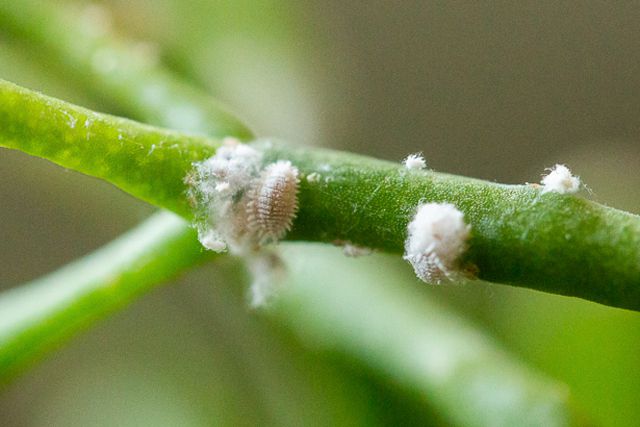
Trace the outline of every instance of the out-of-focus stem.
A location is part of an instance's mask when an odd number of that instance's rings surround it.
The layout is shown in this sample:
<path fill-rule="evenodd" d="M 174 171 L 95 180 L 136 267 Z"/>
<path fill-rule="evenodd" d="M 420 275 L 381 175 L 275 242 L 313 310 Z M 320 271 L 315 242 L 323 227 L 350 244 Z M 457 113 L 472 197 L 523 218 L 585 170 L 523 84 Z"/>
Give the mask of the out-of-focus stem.
<path fill-rule="evenodd" d="M 254 136 L 244 124 L 213 99 L 176 78 L 158 63 L 157 53 L 152 45 L 134 42 L 118 37 L 111 27 L 108 12 L 100 6 L 63 5 L 35 0 L 0 0 L 0 29 L 19 35 L 34 46 L 39 46 L 42 55 L 53 60 L 77 81 L 81 81 L 90 92 L 127 115 L 149 123 L 213 137 L 233 136 L 246 141 Z"/>
<path fill-rule="evenodd" d="M 168 212 L 161 212 L 101 249 L 47 276 L 0 294 L 0 383 L 6 382 L 28 365 L 98 319 L 126 305 L 153 286 L 167 281 L 188 268 L 211 257 L 211 253 L 205 253 L 198 244 L 193 230 L 189 228 L 181 218 Z"/>

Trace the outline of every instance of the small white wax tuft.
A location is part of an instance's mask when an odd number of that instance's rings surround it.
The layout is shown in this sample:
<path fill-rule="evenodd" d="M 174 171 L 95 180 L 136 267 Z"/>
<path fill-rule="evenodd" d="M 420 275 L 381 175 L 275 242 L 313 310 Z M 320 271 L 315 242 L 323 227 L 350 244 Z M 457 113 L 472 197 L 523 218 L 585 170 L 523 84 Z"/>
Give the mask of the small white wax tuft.
<path fill-rule="evenodd" d="M 213 229 L 209 229 L 199 234 L 198 238 L 201 244 L 207 249 L 211 250 L 215 252 L 221 252 L 225 251 L 227 246 L 220 235 Z"/>
<path fill-rule="evenodd" d="M 580 178 L 572 175 L 571 171 L 566 166 L 558 163 L 557 165 L 550 169 L 550 173 L 542 178 L 541 183 L 543 186 L 542 193 L 553 192 L 564 194 L 570 194 L 575 193 L 580 189 L 581 183 Z"/>
<path fill-rule="evenodd" d="M 370 248 L 354 245 L 350 243 L 346 243 L 343 247 L 343 252 L 345 256 L 350 257 L 357 257 L 366 256 L 372 254 L 372 250 Z"/>
<path fill-rule="evenodd" d="M 420 170 L 426 168 L 426 162 L 423 156 L 419 154 L 411 154 L 403 162 L 405 167 L 410 170 Z"/>
<path fill-rule="evenodd" d="M 321 180 L 321 176 L 319 173 L 315 172 L 312 173 L 306 176 L 306 181 L 310 183 L 316 183 L 320 181 Z"/>
<path fill-rule="evenodd" d="M 283 262 L 276 252 L 267 250 L 247 257 L 248 266 L 252 276 L 252 282 L 249 291 L 250 303 L 251 307 L 256 308 L 262 307 L 268 304 L 276 295 L 281 288 L 286 272 Z"/>
<path fill-rule="evenodd" d="M 218 193 L 222 193 L 226 192 L 230 190 L 230 184 L 227 182 L 222 182 L 217 184 L 216 183 L 215 189 Z"/>

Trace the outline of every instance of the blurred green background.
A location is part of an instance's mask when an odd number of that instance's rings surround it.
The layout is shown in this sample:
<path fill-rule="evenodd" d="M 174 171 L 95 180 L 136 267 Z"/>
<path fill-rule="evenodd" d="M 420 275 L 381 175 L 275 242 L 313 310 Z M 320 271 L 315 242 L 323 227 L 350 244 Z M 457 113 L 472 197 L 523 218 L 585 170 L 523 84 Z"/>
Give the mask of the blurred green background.
<path fill-rule="evenodd" d="M 432 169 L 510 183 L 537 182 L 545 167 L 564 162 L 591 188 L 593 200 L 634 212 L 640 211 L 640 54 L 640 5 L 627 3 L 537 1 L 495 2 L 250 0 L 140 1 L 115 0 L 102 3 L 113 15 L 114 30 L 148 42 L 171 67 L 228 104 L 261 135 L 278 136 L 300 144 L 324 145 L 399 161 L 408 153 L 422 151 Z M 276 322 L 245 307 L 243 294 L 246 279 L 231 261 L 222 261 L 194 271 L 159 289 L 79 337 L 11 385 L 0 398 L 0 423 L 7 426 L 92 425 L 298 425 L 299 419 L 316 420 L 312 425 L 351 424 L 395 424 L 441 419 L 394 384 L 343 355 L 315 349 Z M 633 425 L 640 417 L 640 315 L 579 300 L 495 285 L 479 284 L 428 288 L 407 274 L 410 268 L 399 260 L 386 261 L 398 279 L 453 308 L 487 331 L 516 356 L 569 385 L 576 403 L 598 425 Z M 0 286 L 6 289 L 52 270 L 95 249 L 146 218 L 154 209 L 105 184 L 16 152 L 0 150 Z M 102 111 L 109 109 L 100 99 L 88 97 L 69 80 L 0 28 L 0 77 Z M 375 265 L 377 254 L 362 267 Z"/>

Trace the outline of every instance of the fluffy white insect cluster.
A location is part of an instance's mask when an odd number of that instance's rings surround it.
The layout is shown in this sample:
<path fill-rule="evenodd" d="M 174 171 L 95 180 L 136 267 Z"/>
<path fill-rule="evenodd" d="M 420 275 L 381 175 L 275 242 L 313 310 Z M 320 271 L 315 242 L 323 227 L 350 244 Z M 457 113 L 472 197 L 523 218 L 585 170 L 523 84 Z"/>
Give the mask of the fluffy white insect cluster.
<path fill-rule="evenodd" d="M 232 138 L 227 138 L 213 157 L 195 165 L 195 177 L 193 184 L 193 193 L 204 220 L 198 226 L 200 241 L 207 248 L 216 251 L 221 251 L 228 247 L 233 253 L 241 255 L 258 249 L 264 244 L 276 242 L 283 237 L 290 228 L 297 212 L 298 170 L 288 161 L 279 161 L 272 163 L 261 169 L 262 157 L 260 152 Z"/>
<path fill-rule="evenodd" d="M 465 223 L 463 213 L 451 204 L 428 203 L 419 205 L 415 216 L 408 226 L 408 236 L 405 242 L 405 250 L 404 259 L 411 263 L 418 278 L 430 284 L 440 284 L 447 280 L 454 279 L 456 275 L 458 259 L 466 249 L 466 243 L 470 233 L 470 227 Z"/>
<path fill-rule="evenodd" d="M 232 138 L 226 138 L 214 156 L 202 162 L 195 164 L 195 175 L 192 179 L 192 193 L 197 203 L 198 215 L 201 219 L 197 225 L 200 242 L 208 249 L 220 252 L 231 246 L 234 251 L 241 252 L 246 240 L 242 238 L 246 222 L 246 216 L 241 202 L 252 182 L 259 176 L 262 157 L 258 151 Z"/>
<path fill-rule="evenodd" d="M 405 159 L 403 163 L 406 169 L 413 170 L 421 170 L 426 168 L 426 161 L 422 155 L 416 153 L 410 155 Z"/>
<path fill-rule="evenodd" d="M 251 306 L 264 305 L 277 288 L 276 280 L 284 268 L 275 251 L 261 248 L 266 244 L 275 243 L 284 236 L 291 227 L 297 211 L 297 196 L 299 181 L 299 171 L 288 161 L 278 161 L 261 168 L 263 162 L 261 153 L 233 138 L 226 138 L 214 156 L 195 165 L 194 173 L 187 180 L 191 186 L 191 195 L 196 205 L 197 227 L 200 242 L 208 249 L 219 252 L 229 249 L 232 253 L 246 257 L 253 279 L 251 290 Z"/>
<path fill-rule="evenodd" d="M 555 192 L 562 194 L 568 194 L 575 193 L 580 189 L 581 183 L 580 178 L 572 175 L 571 171 L 565 165 L 557 164 L 552 168 L 550 169 L 550 173 L 542 178 L 541 183 L 543 186 L 542 193 Z"/>

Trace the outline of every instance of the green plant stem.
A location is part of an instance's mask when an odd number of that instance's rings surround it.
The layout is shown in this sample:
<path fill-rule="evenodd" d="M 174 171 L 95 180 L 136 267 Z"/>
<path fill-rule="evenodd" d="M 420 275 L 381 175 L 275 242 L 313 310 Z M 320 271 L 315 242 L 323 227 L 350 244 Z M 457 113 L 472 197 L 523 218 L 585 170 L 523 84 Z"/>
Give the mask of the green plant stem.
<path fill-rule="evenodd" d="M 357 265 L 328 248 L 304 248 L 289 246 L 284 253 L 289 269 L 289 282 L 272 312 L 314 345 L 347 353 L 373 370 L 388 375 L 409 391 L 418 394 L 420 400 L 433 406 L 448 420 L 462 426 L 505 425 L 521 424 L 562 426 L 573 422 L 566 387 L 525 369 L 501 351 L 487 338 L 410 287 L 400 285 L 391 267 L 379 272 L 380 260 L 370 260 L 367 266 Z M 203 251 L 187 222 L 167 212 L 156 215 L 137 228 L 88 256 L 36 281 L 0 294 L 0 382 L 6 383 L 13 376 L 78 332 L 109 313 L 125 305 L 144 292 L 193 265 L 212 258 L 211 253 Z"/>
<path fill-rule="evenodd" d="M 224 342 L 213 342 L 215 353 L 230 353 L 225 356 L 217 355 L 210 370 L 223 372 L 234 380 L 218 383 L 217 387 L 225 390 L 228 399 L 238 402 L 255 401 L 254 414 L 249 420 L 281 425 L 295 425 L 312 422 L 324 425 L 332 418 L 356 425 L 371 425 L 371 415 L 361 396 L 350 393 L 350 380 L 329 369 L 320 361 L 302 357 L 298 348 L 283 347 L 282 337 L 277 328 L 246 314 L 245 301 L 224 291 L 216 294 L 213 308 L 224 318 L 208 317 L 204 330 L 219 322 L 224 329 Z M 0 360 L 11 358 L 14 362 L 0 368 L 0 383 L 6 383 L 29 366 L 77 334 L 116 310 L 123 309 L 131 302 L 170 278 L 155 277 L 156 283 L 147 283 L 134 295 L 127 296 L 128 288 L 115 289 L 107 304 L 81 304 L 81 300 L 94 297 L 88 295 L 100 291 L 97 283 L 83 280 L 82 262 L 65 267 L 66 274 L 54 273 L 37 282 L 46 282 L 47 286 L 32 287 L 30 283 L 0 295 L 0 307 L 9 306 L 21 310 L 28 299 L 33 302 L 50 298 L 52 288 L 75 289 L 75 302 L 71 294 L 65 304 L 40 304 L 32 310 L 25 311 L 11 324 L 7 324 L 12 330 L 7 332 L 12 338 L 0 343 Z M 219 110 L 219 106 L 196 91 L 171 79 L 155 80 L 156 89 L 171 94 L 171 102 L 177 105 L 189 105 L 195 117 L 206 117 L 204 121 L 186 121 L 181 127 L 194 127 L 197 132 L 220 137 L 230 134 L 244 140 L 252 135 L 246 128 L 221 124 L 231 116 L 211 113 Z M 176 110 L 166 102 L 127 110 L 136 117 L 156 124 L 174 126 Z M 212 258 L 212 253 L 204 251 L 193 235 L 193 230 L 184 222 L 182 231 L 185 239 L 192 239 L 193 258 L 183 269 Z M 116 108 L 120 107 L 119 97 L 126 94 L 111 91 L 103 94 Z M 154 245 L 164 246 L 162 242 L 149 241 L 149 251 L 160 257 L 168 257 L 165 253 L 155 252 Z M 124 69 L 141 81 L 147 76 L 136 68 Z M 30 287 L 23 300 L 12 297 L 23 287 Z M 122 265 L 121 275 L 128 274 L 127 268 L 138 268 L 133 258 L 129 265 Z M 41 340 L 30 339 L 40 331 L 47 334 L 45 346 Z M 151 226 L 161 214 L 151 218 L 138 228 Z M 247 422 L 246 414 L 240 414 L 232 423 Z M 66 66 L 76 75 L 73 61 L 67 61 Z M 114 83 L 119 83 L 116 76 L 124 70 L 114 68 Z M 234 361 L 231 367 L 223 362 L 227 356 Z M 126 55 L 119 58 L 119 64 L 126 64 L 127 59 Z M 237 388 L 244 389 L 244 395 L 233 394 Z M 139 235 L 128 233 L 129 238 L 138 239 Z M 92 87 L 88 79 L 83 79 L 85 86 Z M 55 283 L 62 278 L 68 279 L 64 284 Z M 164 239 L 177 239 L 174 235 L 166 235 Z M 224 414 L 234 411 L 224 407 Z M 176 247 L 176 251 L 185 251 L 184 247 Z M 134 91 L 131 95 L 134 99 L 139 93 Z M 70 305 L 78 308 L 69 312 Z M 326 389 L 336 391 L 327 395 Z M 243 373 L 233 372 L 234 367 Z M 109 286 L 106 280 L 102 285 Z"/>
<path fill-rule="evenodd" d="M 291 160 L 304 175 L 319 173 L 322 179 L 314 184 L 302 179 L 299 195 L 300 210 L 289 239 L 327 242 L 344 241 L 392 253 L 402 253 L 407 226 L 419 202 L 449 202 L 461 209 L 472 228 L 472 238 L 464 260 L 480 279 L 582 298 L 617 307 L 640 310 L 640 230 L 640 217 L 576 197 L 551 193 L 541 194 L 540 190 L 527 185 L 509 186 L 428 171 L 409 171 L 396 164 L 347 153 L 326 150 L 297 148 L 274 142 L 259 142 L 254 145 L 264 152 L 266 162 L 282 159 Z M 105 179 L 136 196 L 188 218 L 192 217 L 184 181 L 195 162 L 215 153 L 216 141 L 160 129 L 96 113 L 27 90 L 5 82 L 0 82 L 0 121 L 7 124 L 0 130 L 0 146 L 18 149 L 53 161 L 65 167 Z M 87 128 L 84 124 L 88 118 L 92 124 Z M 75 128 L 69 124 L 77 119 Z"/>
<path fill-rule="evenodd" d="M 116 240 L 90 255 L 40 279 L 2 293 L 0 300 L 0 383 L 5 383 L 35 360 L 96 320 L 125 305 L 150 288 L 166 281 L 188 268 L 211 257 L 211 253 L 205 253 L 195 240 L 194 231 L 188 228 L 182 219 L 168 212 L 161 212 Z"/>
<path fill-rule="evenodd" d="M 311 345 L 330 351 L 347 352 L 366 362 L 374 372 L 389 376 L 435 406 L 453 425 L 476 426 L 504 426 L 527 425 L 553 426 L 568 425 L 575 421 L 569 409 L 567 388 L 530 371 L 506 355 L 487 337 L 418 291 L 404 277 L 399 279 L 392 259 L 378 255 L 355 262 L 334 249 L 320 246 L 287 244 L 282 253 L 288 264 L 288 284 L 277 302 L 275 314 L 283 317 Z"/>
<path fill-rule="evenodd" d="M 289 296 L 285 296 L 281 307 L 276 314 L 280 315 L 288 325 L 301 326 L 300 322 L 305 321 L 304 313 L 321 312 L 317 319 L 312 319 L 305 334 L 313 336 L 316 342 L 332 342 L 338 334 L 337 346 L 374 369 L 380 369 L 402 383 L 419 392 L 421 397 L 443 411 L 447 419 L 461 421 L 462 425 L 476 425 L 488 419 L 496 422 L 505 421 L 519 417 L 518 421 L 538 423 L 544 420 L 556 425 L 562 425 L 567 418 L 562 387 L 527 372 L 509 360 L 497 350 L 491 350 L 492 344 L 463 326 L 458 332 L 459 324 L 452 320 L 454 316 L 438 309 L 431 304 L 410 304 L 405 308 L 394 303 L 400 300 L 416 296 L 402 293 L 389 300 L 385 294 L 391 293 L 387 287 L 391 282 L 382 281 L 377 284 L 378 294 L 361 287 L 351 288 L 343 279 L 334 281 L 318 305 L 318 296 L 313 292 L 305 292 L 303 287 L 291 287 L 295 291 Z M 171 103 L 162 104 L 164 111 L 153 111 L 156 106 L 142 103 L 139 108 L 128 108 L 132 115 L 150 122 L 171 126 L 171 105 L 188 103 L 192 93 L 176 91 Z M 395 319 L 406 331 L 395 342 L 395 351 L 386 351 L 375 338 L 377 325 L 371 324 L 366 318 L 377 306 L 381 310 L 372 314 L 381 318 Z M 440 381 L 438 372 L 422 369 L 421 357 L 433 357 L 434 351 L 446 359 L 457 360 L 456 372 L 467 372 L 457 379 L 446 381 L 450 386 L 441 388 L 436 386 Z M 451 342 L 459 344 L 473 338 L 465 347 L 472 354 L 477 351 L 477 357 L 465 358 L 466 363 L 460 363 L 456 345 L 441 346 L 427 340 L 431 349 L 424 348 L 417 352 L 414 343 L 429 336 L 439 336 L 439 330 L 443 325 L 450 325 L 452 330 L 446 329 Z M 52 37 L 62 26 L 56 28 L 55 21 L 49 16 L 45 19 L 52 23 L 34 29 L 41 32 L 40 42 L 50 39 L 47 43 L 56 53 L 68 48 L 69 39 Z M 489 409 L 501 411 L 487 414 L 484 402 L 493 402 L 491 391 L 502 391 L 507 385 L 516 396 L 526 396 L 500 408 L 493 406 Z M 39 353 L 51 348 L 64 337 L 68 337 L 80 328 L 67 327 L 69 323 L 58 323 L 52 324 L 47 337 L 49 345 L 40 348 Z M 367 315 L 360 318 L 343 317 L 332 320 L 325 316 L 332 311 L 331 303 L 326 307 L 327 299 L 335 298 L 350 305 L 349 311 L 353 313 L 359 312 Z M 59 272 L 36 283 L 49 283 L 49 286 L 29 287 L 34 292 L 29 295 L 29 300 L 37 301 L 54 287 L 59 286 L 57 280 L 64 278 Z M 214 130 L 221 128 L 216 122 L 216 118 L 205 114 L 210 108 L 195 101 L 195 109 L 201 108 L 202 116 L 213 122 L 199 128 L 203 133 L 214 136 L 223 136 L 227 133 Z M 86 66 L 89 55 L 85 57 L 64 54 L 63 59 L 69 68 L 79 67 L 96 79 L 95 71 Z M 103 306 L 84 305 L 82 310 L 74 312 L 88 320 L 84 325 L 107 313 Z M 185 251 L 193 254 L 192 263 L 208 258 L 208 254 L 200 252 L 196 255 L 199 244 L 192 238 L 192 231 L 184 222 L 182 232 L 185 238 L 189 237 L 193 246 Z M 138 87 L 131 84 L 132 93 L 113 91 L 104 92 L 108 98 L 114 99 L 114 105 L 120 105 L 119 99 L 129 103 L 128 97 L 136 97 Z M 59 318 L 55 311 L 48 311 L 43 314 L 37 310 L 30 312 L 37 321 L 29 320 L 31 328 L 41 328 L 40 323 L 48 323 L 48 317 Z M 72 274 L 72 265 L 64 269 L 70 279 L 66 286 L 76 289 L 92 287 L 90 282 L 76 283 L 82 280 L 82 276 Z M 465 377 L 474 380 L 473 384 L 490 392 L 481 395 L 470 390 L 459 395 L 456 387 L 463 387 Z M 305 284 L 308 277 L 308 270 L 298 268 L 293 272 L 292 281 L 297 284 Z M 39 347 L 39 341 L 23 342 L 25 354 L 23 361 L 33 361 L 31 346 Z M 27 17 L 18 23 L 28 29 L 35 22 L 29 14 L 41 13 L 34 9 L 25 13 Z M 486 371 L 486 375 L 482 375 L 486 361 L 491 366 L 498 366 L 502 363 L 509 367 L 508 371 Z M 377 278 L 359 277 L 353 271 L 349 277 L 355 282 L 368 283 Z M 141 87 L 146 77 L 143 72 L 136 77 Z M 345 271 L 353 267 L 351 261 L 338 260 L 344 263 Z M 176 211 L 182 211 L 185 205 L 181 202 L 174 205 Z M 164 247 L 164 243 L 155 241 L 147 243 Z M 540 413 L 535 410 L 548 408 L 550 413 Z M 153 252 L 158 257 L 169 256 L 161 252 Z M 165 239 L 177 238 L 177 234 L 166 235 Z M 136 260 L 130 259 L 130 264 L 135 270 Z M 186 250 L 176 245 L 175 250 L 182 251 Z M 320 291 L 326 282 L 314 289 Z M 427 321 L 424 317 L 426 313 L 431 313 Z M 30 337 L 30 333 L 24 333 L 22 337 Z M 475 416 L 484 413 L 487 418 Z M 489 360 L 497 354 L 497 360 Z M 144 154 L 143 148 L 137 154 Z M 325 240 L 332 240 L 328 234 Z M 83 265 L 81 261 L 73 266 Z M 128 289 L 122 288 L 123 295 Z M 405 358 L 412 354 L 415 358 Z M 159 196 L 146 196 L 151 199 Z M 154 177 L 157 172 L 150 171 Z M 10 13 L 22 13 L 14 10 Z M 362 345 L 360 349 L 355 343 Z"/>
<path fill-rule="evenodd" d="M 184 195 L 186 188 L 183 182 L 185 172 L 191 169 L 192 162 L 208 157 L 214 152 L 218 141 L 149 126 L 112 116 L 101 114 L 54 99 L 0 80 L 0 100 L 1 146 L 18 149 L 29 154 L 47 159 L 68 168 L 109 181 L 126 191 L 155 205 L 172 210 L 184 216 L 189 216 L 190 209 Z"/>
<path fill-rule="evenodd" d="M 66 75 L 71 75 L 98 98 L 107 102 L 130 117 L 137 117 L 146 122 L 212 137 L 221 137 L 232 135 L 243 140 L 250 140 L 254 135 L 245 125 L 216 101 L 177 79 L 169 72 L 157 64 L 156 54 L 145 52 L 145 45 L 120 38 L 109 24 L 108 11 L 94 5 L 63 5 L 35 0 L 0 0 L 0 28 L 17 35 L 34 46 L 38 46 L 45 57 L 55 58 L 54 66 L 62 66 Z"/>
<path fill-rule="evenodd" d="M 563 295 L 579 297 L 611 306 L 640 310 L 640 227 L 640 217 L 578 197 L 553 193 L 542 194 L 540 189 L 527 185 L 505 185 L 429 171 L 411 172 L 396 164 L 345 153 L 325 150 L 311 150 L 273 144 L 263 145 L 268 161 L 281 158 L 291 160 L 305 175 L 316 171 L 323 177 L 318 185 L 302 181 L 299 200 L 300 210 L 289 239 L 323 241 L 350 241 L 356 244 L 392 253 L 402 253 L 406 236 L 406 228 L 420 202 L 443 202 L 455 204 L 465 215 L 465 220 L 471 225 L 472 237 L 464 260 L 481 280 L 530 288 Z"/>

